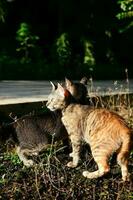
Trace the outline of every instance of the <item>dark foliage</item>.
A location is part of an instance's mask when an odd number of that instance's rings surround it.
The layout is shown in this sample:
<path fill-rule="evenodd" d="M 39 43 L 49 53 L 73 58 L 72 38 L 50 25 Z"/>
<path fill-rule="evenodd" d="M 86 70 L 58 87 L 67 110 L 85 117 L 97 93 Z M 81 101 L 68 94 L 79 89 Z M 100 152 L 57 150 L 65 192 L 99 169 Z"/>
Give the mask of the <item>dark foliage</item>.
<path fill-rule="evenodd" d="M 124 77 L 124 69 L 129 68 L 129 77 L 132 77 L 133 72 L 132 69 L 133 59 L 132 55 L 133 37 L 133 31 L 131 27 L 124 32 L 119 31 L 124 24 L 128 24 L 129 20 L 128 17 L 121 21 L 115 16 L 122 11 L 116 1 L 112 2 L 111 0 L 107 2 L 106 0 L 98 1 L 87 1 L 89 0 L 74 2 L 76 1 L 52 1 L 54 0 L 45 1 L 45 4 L 40 0 L 36 2 L 31 0 L 15 0 L 10 2 L 4 2 L 3 10 L 5 11 L 4 16 L 5 23 L 0 22 L 0 79 L 60 79 L 65 76 L 75 79 L 77 79 L 84 75 L 90 76 L 92 75 L 97 79 L 115 79 Z M 26 43 L 27 46 L 21 45 L 16 39 L 19 27 L 20 27 L 21 23 L 25 23 L 31 27 L 27 35 L 28 39 L 30 39 L 29 43 Z M 22 48 L 28 49 L 24 56 Z M 20 49 L 20 46 L 22 51 L 16 52 L 16 49 Z M 27 41 L 27 37 L 23 40 Z M 23 61 L 27 61 L 24 64 Z"/>

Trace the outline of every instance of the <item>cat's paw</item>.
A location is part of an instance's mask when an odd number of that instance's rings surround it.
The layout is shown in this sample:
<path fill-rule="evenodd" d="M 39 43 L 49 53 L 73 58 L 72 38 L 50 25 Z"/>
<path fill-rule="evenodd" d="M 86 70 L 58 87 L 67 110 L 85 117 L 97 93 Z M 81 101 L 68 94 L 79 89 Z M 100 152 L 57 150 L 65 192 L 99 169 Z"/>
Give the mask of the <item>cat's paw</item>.
<path fill-rule="evenodd" d="M 84 177 L 92 179 L 90 178 L 92 178 L 91 175 L 92 173 L 87 172 L 89 171 L 85 171 L 82 173 Z"/>
<path fill-rule="evenodd" d="M 37 156 L 38 154 L 38 152 L 37 152 L 30 153 L 34 156 Z"/>
<path fill-rule="evenodd" d="M 28 161 L 27 159 L 24 163 L 24 164 L 26 167 L 30 167 L 34 165 L 34 161 L 30 159 Z"/>
<path fill-rule="evenodd" d="M 75 164 L 71 161 L 67 163 L 67 167 L 74 168 L 78 165 L 76 164 Z"/>
<path fill-rule="evenodd" d="M 128 183 L 131 179 L 131 177 L 129 173 L 127 175 L 122 177 L 122 179 L 125 183 L 127 181 Z"/>
<path fill-rule="evenodd" d="M 85 171 L 82 173 L 84 177 L 88 178 L 88 179 L 94 179 L 94 178 L 97 178 L 101 176 L 101 174 L 98 173 L 98 171 L 94 171 L 94 172 L 88 172 L 88 171 Z M 103 174 L 102 174 L 103 175 Z"/>

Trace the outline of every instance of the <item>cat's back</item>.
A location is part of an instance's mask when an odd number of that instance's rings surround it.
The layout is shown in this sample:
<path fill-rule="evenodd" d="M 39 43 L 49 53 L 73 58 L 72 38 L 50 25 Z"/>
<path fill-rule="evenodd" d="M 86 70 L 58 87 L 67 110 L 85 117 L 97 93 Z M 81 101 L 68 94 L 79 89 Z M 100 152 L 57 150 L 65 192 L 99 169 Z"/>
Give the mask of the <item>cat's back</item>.
<path fill-rule="evenodd" d="M 66 110 L 63 116 L 63 120 L 68 122 L 72 122 L 74 124 L 78 123 L 78 126 L 82 125 L 82 127 L 83 129 L 88 131 L 89 133 L 92 129 L 93 131 L 91 132 L 99 132 L 96 130 L 105 130 L 105 132 L 116 129 L 116 130 L 123 129 L 125 132 L 125 129 L 127 133 L 130 132 L 130 129 L 125 121 L 121 116 L 116 113 L 111 111 L 104 108 L 96 108 L 86 105 L 74 104 L 70 104 Z"/>
<path fill-rule="evenodd" d="M 21 118 L 17 119 L 15 123 L 14 124 L 15 127 L 20 126 L 31 125 L 31 126 L 36 124 L 36 125 L 40 127 L 40 126 L 43 127 L 55 126 L 57 121 L 61 118 L 61 113 L 55 113 L 50 111 L 46 111 L 46 112 L 39 114 L 34 114 L 22 116 Z"/>
<path fill-rule="evenodd" d="M 104 124 L 105 127 L 108 124 L 113 124 L 111 125 L 115 124 L 113 125 L 117 124 L 117 126 L 119 125 L 123 125 L 123 127 L 128 128 L 126 121 L 123 119 L 125 118 L 123 118 L 115 112 L 104 108 L 95 108 L 91 110 L 87 116 L 86 120 L 94 122 L 94 121 L 102 125 L 101 126 Z"/>
<path fill-rule="evenodd" d="M 107 121 L 112 121 L 110 120 L 114 121 L 116 120 L 120 123 L 125 125 L 126 127 L 127 125 L 125 121 L 121 116 L 114 112 L 105 108 L 95 108 L 91 106 L 87 105 L 74 104 L 70 104 L 65 111 L 64 115 L 71 115 L 73 117 L 74 115 L 80 118 L 86 117 L 84 118 L 87 120 L 92 120 L 99 121 L 99 120 L 104 122 Z"/>

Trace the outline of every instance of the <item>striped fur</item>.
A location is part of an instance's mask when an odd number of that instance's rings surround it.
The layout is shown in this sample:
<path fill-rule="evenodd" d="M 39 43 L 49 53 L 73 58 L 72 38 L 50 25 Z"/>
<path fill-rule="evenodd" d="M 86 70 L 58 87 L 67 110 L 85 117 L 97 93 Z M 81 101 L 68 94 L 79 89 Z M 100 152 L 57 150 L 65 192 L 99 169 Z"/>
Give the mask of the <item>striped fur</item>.
<path fill-rule="evenodd" d="M 69 167 L 75 167 L 78 165 L 81 142 L 82 139 L 86 141 L 90 146 L 92 154 L 98 166 L 98 170 L 93 172 L 84 171 L 83 174 L 86 177 L 91 179 L 100 177 L 104 175 L 105 173 L 109 172 L 110 168 L 108 162 L 109 157 L 115 152 L 117 152 L 117 161 L 121 168 L 123 182 L 129 179 L 128 164 L 128 160 L 131 148 L 131 140 L 132 134 L 131 130 L 127 125 L 123 118 L 118 115 L 117 114 L 106 109 L 98 108 L 100 109 L 91 108 L 90 106 L 77 104 L 73 103 L 73 99 L 70 94 L 65 97 L 65 90 L 62 86 L 58 84 L 58 88 L 49 95 L 49 99 L 47 103 L 48 108 L 53 111 L 57 109 L 62 109 L 62 121 L 66 128 L 70 139 L 72 144 L 72 153 L 69 155 L 74 159 L 66 165 Z"/>

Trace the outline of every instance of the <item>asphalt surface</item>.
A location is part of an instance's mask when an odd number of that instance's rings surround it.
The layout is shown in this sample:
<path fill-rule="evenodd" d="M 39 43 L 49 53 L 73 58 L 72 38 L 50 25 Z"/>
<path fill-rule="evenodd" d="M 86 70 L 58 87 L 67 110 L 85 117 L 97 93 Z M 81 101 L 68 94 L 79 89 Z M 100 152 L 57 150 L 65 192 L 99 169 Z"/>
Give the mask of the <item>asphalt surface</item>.
<path fill-rule="evenodd" d="M 4 81 L 0 81 L 0 105 L 16 104 L 21 103 L 35 102 L 46 101 L 49 93 L 50 93 L 51 89 L 51 85 L 49 81 L 20 81 L 22 80 L 16 81 L 10 81 L 2 80 Z M 133 93 L 133 80 L 125 81 L 127 80 L 117 80 L 119 81 L 111 80 L 104 81 L 100 80 L 102 81 L 89 81 L 88 86 L 88 94 L 93 96 L 93 95 L 97 94 L 98 95 L 106 95 L 112 93 L 112 94 L 127 93 Z M 53 81 L 54 83 L 61 82 L 63 81 Z"/>

